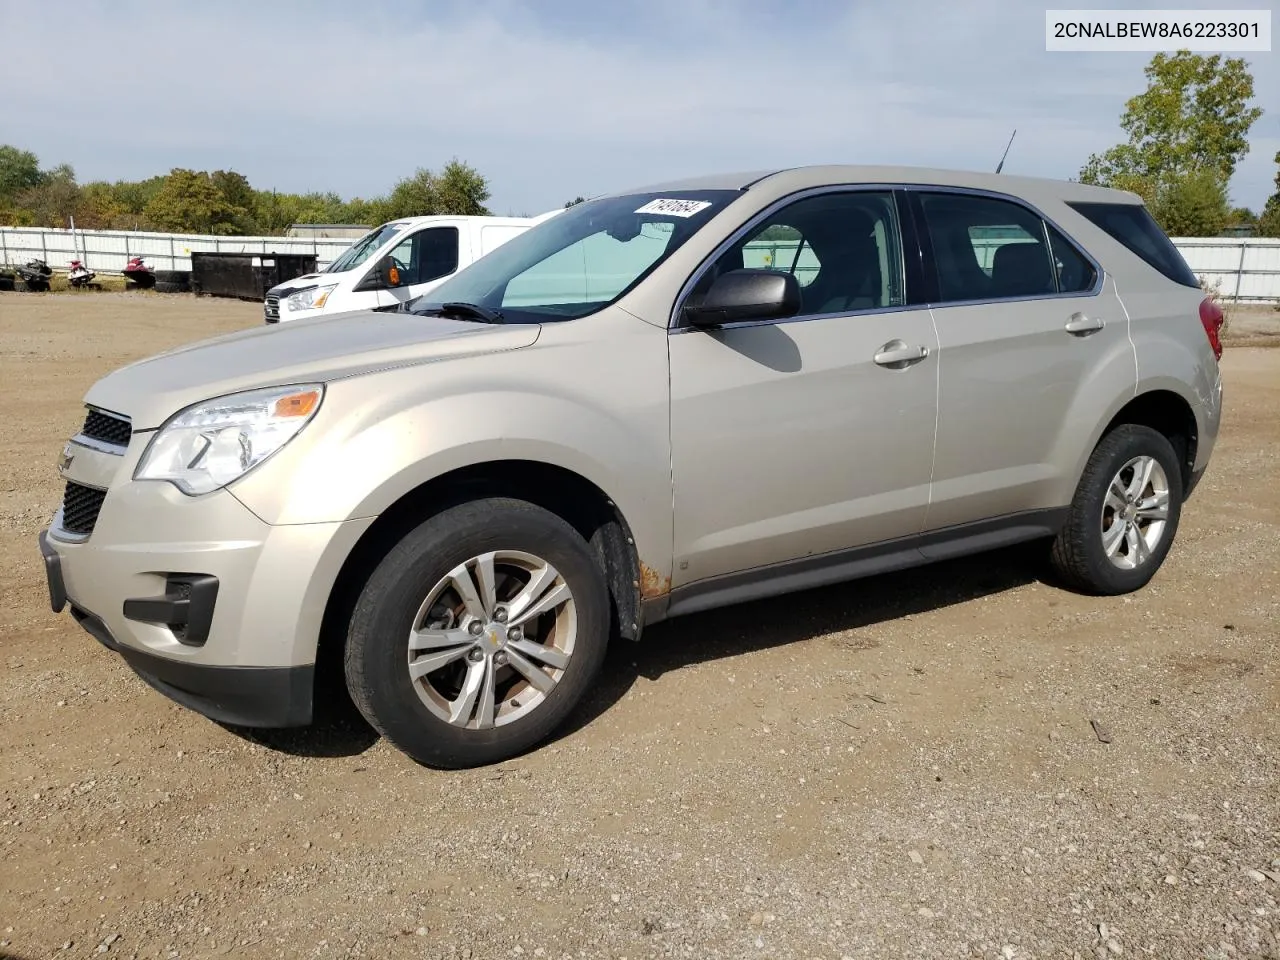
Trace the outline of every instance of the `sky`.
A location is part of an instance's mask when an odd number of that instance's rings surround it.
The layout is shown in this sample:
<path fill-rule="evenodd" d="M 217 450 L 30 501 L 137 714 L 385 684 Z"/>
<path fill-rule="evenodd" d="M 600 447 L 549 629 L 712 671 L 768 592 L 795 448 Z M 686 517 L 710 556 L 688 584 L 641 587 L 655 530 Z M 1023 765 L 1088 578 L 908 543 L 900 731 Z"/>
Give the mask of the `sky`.
<path fill-rule="evenodd" d="M 0 141 L 33 151 L 46 167 L 70 162 L 80 181 L 146 178 L 174 167 L 239 170 L 258 188 L 293 192 L 334 191 L 345 197 L 379 195 L 419 167 L 437 169 L 456 156 L 488 177 L 496 214 L 537 214 L 570 200 L 691 175 L 825 163 L 880 163 L 992 170 L 1014 128 L 1018 129 L 1005 172 L 1063 178 L 1075 176 L 1088 157 L 1124 139 L 1118 124 L 1126 99 L 1144 90 L 1147 53 L 1049 53 L 1044 50 L 1045 3 L 1014 0 L 446 0 L 178 3 L 82 2 L 53 16 L 30 16 L 29 0 L 0 0 L 4 37 L 0 62 Z M 1280 67 L 1274 53 L 1245 54 L 1255 78 L 1255 102 L 1265 110 L 1231 184 L 1232 202 L 1259 210 L 1272 191 L 1280 140 Z M 1197 1 L 1197 8 L 1268 7 L 1257 0 Z M 1171 2 L 1106 4 L 1097 7 L 1165 7 Z"/>

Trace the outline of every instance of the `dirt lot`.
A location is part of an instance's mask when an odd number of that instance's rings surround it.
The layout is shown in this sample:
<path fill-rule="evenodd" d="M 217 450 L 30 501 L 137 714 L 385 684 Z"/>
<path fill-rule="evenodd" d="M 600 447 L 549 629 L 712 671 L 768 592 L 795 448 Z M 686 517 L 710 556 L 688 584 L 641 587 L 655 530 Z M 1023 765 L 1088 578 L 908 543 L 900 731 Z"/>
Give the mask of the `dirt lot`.
<path fill-rule="evenodd" d="M 1227 421 L 1211 471 L 1188 507 L 1171 559 L 1149 588 L 1125 599 L 1082 598 L 1041 582 L 1029 551 L 1012 551 L 672 622 L 612 652 L 601 689 L 571 729 L 550 746 L 496 768 L 449 774 L 418 768 L 351 721 L 256 737 L 226 730 L 164 700 L 69 620 L 49 613 L 35 539 L 61 494 L 53 465 L 63 440 L 78 428 L 82 392 L 109 368 L 175 343 L 260 322 L 258 305 L 144 295 L 0 296 L 0 592 L 0 956 L 192 957 L 853 958 L 1280 957 L 1280 670 L 1280 351 L 1238 345 L 1226 357 Z M 1280 315 L 1261 313 L 1235 328 L 1264 340 Z"/>

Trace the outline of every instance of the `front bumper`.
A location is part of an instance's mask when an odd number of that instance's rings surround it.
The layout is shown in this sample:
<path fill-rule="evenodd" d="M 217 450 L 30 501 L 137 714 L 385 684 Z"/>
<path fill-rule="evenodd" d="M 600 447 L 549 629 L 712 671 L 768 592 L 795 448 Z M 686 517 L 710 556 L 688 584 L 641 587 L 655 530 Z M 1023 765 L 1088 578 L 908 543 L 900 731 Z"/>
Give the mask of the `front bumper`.
<path fill-rule="evenodd" d="M 168 483 L 126 481 L 109 487 L 92 534 L 77 543 L 56 526 L 39 536 L 54 610 L 69 606 L 75 619 L 106 646 L 120 654 L 145 681 L 178 702 L 224 723 L 253 726 L 295 726 L 310 722 L 317 644 L 328 598 L 344 561 L 373 519 L 273 526 L 265 523 L 225 489 L 197 499 L 184 496 Z"/>
<path fill-rule="evenodd" d="M 314 665 L 286 667 L 227 667 L 189 663 L 152 654 L 120 644 L 100 617 L 71 603 L 71 615 L 88 633 L 109 649 L 121 655 L 128 665 L 147 683 L 176 702 L 220 722 L 247 727 L 285 727 L 305 725 L 311 721 Z M 51 544 L 47 532 L 42 532 L 39 541 L 46 568 L 51 605 L 59 613 L 69 602 L 62 577 L 60 557 Z"/>

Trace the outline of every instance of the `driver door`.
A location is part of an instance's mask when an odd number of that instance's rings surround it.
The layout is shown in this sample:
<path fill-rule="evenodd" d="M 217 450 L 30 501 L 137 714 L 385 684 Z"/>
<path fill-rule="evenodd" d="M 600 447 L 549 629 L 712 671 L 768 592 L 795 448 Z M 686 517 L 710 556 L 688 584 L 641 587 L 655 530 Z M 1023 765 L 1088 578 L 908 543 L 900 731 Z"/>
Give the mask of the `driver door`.
<path fill-rule="evenodd" d="M 379 309 L 395 308 L 428 292 L 458 269 L 460 258 L 460 232 L 455 226 L 438 226 L 424 229 L 406 237 L 389 253 L 401 275 L 400 285 L 392 287 L 378 286 L 377 303 Z"/>
<path fill-rule="evenodd" d="M 776 572 L 758 569 L 795 561 L 796 586 L 821 582 L 824 573 L 849 562 L 855 549 L 920 534 L 928 505 L 937 418 L 937 338 L 929 310 L 907 305 L 897 200 L 891 191 L 851 191 L 816 194 L 784 206 L 734 241 L 694 287 L 691 297 L 703 296 L 717 274 L 738 269 L 766 268 L 792 271 L 802 287 L 801 314 L 787 319 L 743 322 L 716 329 L 674 328 L 669 336 L 675 535 L 673 587 L 750 571 L 771 579 Z"/>

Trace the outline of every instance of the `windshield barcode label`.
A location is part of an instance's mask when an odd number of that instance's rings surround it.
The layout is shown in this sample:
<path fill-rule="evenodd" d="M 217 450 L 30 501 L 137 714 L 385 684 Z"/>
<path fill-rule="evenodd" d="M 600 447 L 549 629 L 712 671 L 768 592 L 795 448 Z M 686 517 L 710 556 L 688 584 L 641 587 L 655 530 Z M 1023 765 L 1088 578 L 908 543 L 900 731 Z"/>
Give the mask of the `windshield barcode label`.
<path fill-rule="evenodd" d="M 635 211 L 636 214 L 657 214 L 688 218 L 711 206 L 710 202 L 678 199 L 656 199 L 647 203 Z"/>

